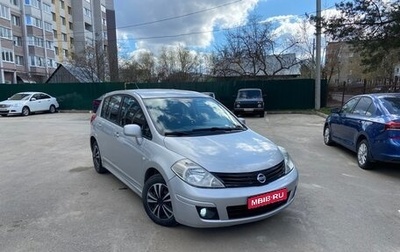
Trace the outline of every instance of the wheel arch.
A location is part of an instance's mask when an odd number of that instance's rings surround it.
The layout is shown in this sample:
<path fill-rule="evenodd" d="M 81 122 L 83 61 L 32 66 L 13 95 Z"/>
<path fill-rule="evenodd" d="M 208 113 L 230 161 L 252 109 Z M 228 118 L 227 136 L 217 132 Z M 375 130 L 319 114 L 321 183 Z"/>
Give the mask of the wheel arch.
<path fill-rule="evenodd" d="M 366 140 L 368 144 L 368 151 L 372 162 L 373 160 L 374 162 L 374 157 L 372 152 L 371 151 L 371 144 L 369 140 L 368 136 L 362 133 L 359 135 L 358 135 L 356 143 L 355 150 L 357 152 L 358 147 L 360 143 L 362 140 Z"/>

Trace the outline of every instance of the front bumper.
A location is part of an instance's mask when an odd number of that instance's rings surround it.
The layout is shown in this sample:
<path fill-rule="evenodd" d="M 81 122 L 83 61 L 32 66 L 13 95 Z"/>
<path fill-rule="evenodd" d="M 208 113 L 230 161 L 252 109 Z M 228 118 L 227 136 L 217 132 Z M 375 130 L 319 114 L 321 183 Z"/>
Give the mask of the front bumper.
<path fill-rule="evenodd" d="M 189 185 L 176 176 L 168 182 L 171 193 L 174 196 L 172 201 L 174 214 L 176 221 L 180 223 L 188 226 L 201 228 L 229 226 L 253 222 L 264 219 L 278 213 L 287 207 L 293 202 L 296 192 L 298 181 L 298 171 L 295 169 L 288 174 L 264 186 L 252 187 L 230 188 L 211 189 L 197 188 Z M 278 190 L 286 187 L 288 194 L 287 200 L 251 210 L 247 210 L 247 201 L 249 197 L 266 193 Z M 218 214 L 218 219 L 207 219 L 199 217 L 199 208 L 215 208 Z"/>
<path fill-rule="evenodd" d="M 10 107 L 6 108 L 0 108 L 0 115 L 7 115 L 20 114 L 22 113 L 22 109 L 19 107 Z"/>

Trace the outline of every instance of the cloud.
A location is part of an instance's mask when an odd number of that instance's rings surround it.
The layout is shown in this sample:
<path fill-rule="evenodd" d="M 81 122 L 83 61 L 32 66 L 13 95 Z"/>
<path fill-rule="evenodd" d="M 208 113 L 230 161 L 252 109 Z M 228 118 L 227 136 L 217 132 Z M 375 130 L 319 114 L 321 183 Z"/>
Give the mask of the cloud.
<path fill-rule="evenodd" d="M 245 23 L 248 15 L 256 6 L 260 0 L 193 0 L 189 1 L 173 0 L 164 1 L 154 0 L 136 0 L 122 1 L 115 1 L 118 36 L 120 47 L 129 47 L 137 49 L 145 48 L 152 50 L 165 45 L 176 45 L 178 44 L 195 48 L 205 48 L 209 46 L 213 43 L 214 37 L 212 30 L 217 29 L 230 28 Z"/>

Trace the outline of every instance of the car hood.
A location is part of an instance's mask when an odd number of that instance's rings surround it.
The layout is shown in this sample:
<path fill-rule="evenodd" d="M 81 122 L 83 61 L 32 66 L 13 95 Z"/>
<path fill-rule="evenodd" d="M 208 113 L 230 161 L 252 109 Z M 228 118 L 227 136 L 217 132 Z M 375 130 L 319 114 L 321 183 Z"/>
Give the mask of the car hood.
<path fill-rule="evenodd" d="M 4 100 L 6 101 L 1 101 L 0 104 L 8 105 L 21 104 L 25 102 L 26 101 L 20 100 Z"/>
<path fill-rule="evenodd" d="M 211 172 L 250 172 L 265 169 L 274 166 L 283 161 L 283 155 L 274 143 L 262 136 L 250 130 L 240 132 L 207 136 L 181 137 L 165 137 L 164 141 L 166 148 L 179 154 L 195 162 Z"/>

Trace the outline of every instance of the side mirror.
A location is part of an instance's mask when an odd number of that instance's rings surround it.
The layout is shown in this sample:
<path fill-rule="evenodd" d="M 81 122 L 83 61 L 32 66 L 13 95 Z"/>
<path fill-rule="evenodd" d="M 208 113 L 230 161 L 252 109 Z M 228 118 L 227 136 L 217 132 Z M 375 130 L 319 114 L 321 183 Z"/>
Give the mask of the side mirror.
<path fill-rule="evenodd" d="M 141 144 L 143 139 L 142 138 L 142 131 L 139 125 L 135 124 L 128 124 L 124 126 L 123 131 L 124 135 L 134 137 L 136 138 L 138 144 Z"/>
<path fill-rule="evenodd" d="M 332 110 L 331 108 L 331 113 L 340 113 L 341 109 L 339 108 L 333 108 Z"/>

